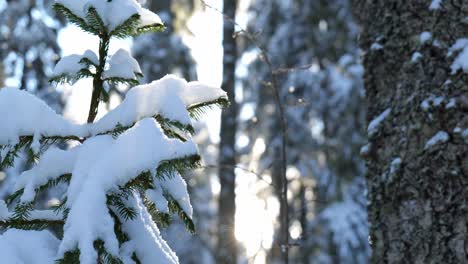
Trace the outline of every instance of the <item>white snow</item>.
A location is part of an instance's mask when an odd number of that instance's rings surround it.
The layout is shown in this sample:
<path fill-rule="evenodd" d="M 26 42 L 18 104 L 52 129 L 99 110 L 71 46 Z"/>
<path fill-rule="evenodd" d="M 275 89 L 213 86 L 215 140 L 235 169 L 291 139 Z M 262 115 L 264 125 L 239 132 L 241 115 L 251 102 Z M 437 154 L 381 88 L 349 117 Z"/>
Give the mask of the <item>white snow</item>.
<path fill-rule="evenodd" d="M 14 191 L 17 191 L 24 188 L 23 194 L 21 197 L 21 202 L 32 202 L 36 194 L 35 189 L 47 183 L 48 181 L 64 174 L 71 173 L 76 159 L 78 147 L 65 151 L 54 147 L 47 150 L 42 156 L 38 164 L 31 169 L 24 172 L 19 176 L 15 186 Z"/>
<path fill-rule="evenodd" d="M 119 49 L 109 60 L 109 68 L 104 72 L 103 77 L 108 78 L 116 77 L 126 79 L 138 79 L 137 74 L 143 74 L 138 63 L 130 54 L 129 52 L 123 49 Z"/>
<path fill-rule="evenodd" d="M 63 75 L 67 76 L 72 77 L 76 76 L 79 71 L 84 68 L 85 68 L 83 64 L 79 63 L 83 56 L 75 54 L 71 54 L 73 55 L 66 56 L 60 59 L 60 60 L 55 66 L 52 75 L 54 77 Z"/>
<path fill-rule="evenodd" d="M 56 251 L 58 246 L 59 240 L 48 231 L 40 231 L 26 230 L 10 229 L 0 236 L 0 250 L 1 262 L 7 264 L 50 264 L 55 263 Z"/>
<path fill-rule="evenodd" d="M 27 217 L 28 220 L 34 220 L 38 219 L 45 220 L 60 220 L 64 219 L 62 214 L 58 214 L 53 210 L 33 210 L 31 211 L 30 211 Z M 0 200 L 0 221 L 4 221 L 7 220 L 13 216 L 13 213 L 9 211 L 6 204 L 4 200 Z"/>
<path fill-rule="evenodd" d="M 98 65 L 99 65 L 99 59 L 95 52 L 91 50 L 87 49 L 83 55 L 83 57 L 89 59 L 93 64 Z"/>
<path fill-rule="evenodd" d="M 427 142 L 424 149 L 426 149 L 425 150 L 430 148 L 437 144 L 444 143 L 448 141 L 449 137 L 448 133 L 444 131 L 439 131 L 430 139 Z"/>
<path fill-rule="evenodd" d="M 40 137 L 49 137 L 56 136 L 65 137 L 69 136 L 84 137 L 110 131 L 118 125 L 129 126 L 146 117 L 152 117 L 160 115 L 171 120 L 178 121 L 185 125 L 191 124 L 187 108 L 195 104 L 209 102 L 221 98 L 227 98 L 226 93 L 219 88 L 210 87 L 197 82 L 187 83 L 185 80 L 172 75 L 168 75 L 162 79 L 148 84 L 135 87 L 130 90 L 121 105 L 108 113 L 95 123 L 79 125 L 65 119 L 56 113 L 41 100 L 25 91 L 12 88 L 5 88 L 0 90 L 0 113 L 3 117 L 1 121 L 2 131 L 0 135 L 0 145 L 13 145 L 18 142 L 20 136 L 35 136 L 36 147 Z"/>
<path fill-rule="evenodd" d="M 139 11 L 140 17 L 140 26 L 142 27 L 151 25 L 156 24 L 163 24 L 163 23 L 158 15 L 157 15 L 151 11 L 145 8 L 141 8 Z"/>
<path fill-rule="evenodd" d="M 451 66 L 452 74 L 455 74 L 458 70 L 462 69 L 465 73 L 468 73 L 468 38 L 461 38 L 456 41 L 455 44 L 450 47 L 448 51 L 448 56 L 452 56 L 454 52 L 461 50 L 461 51 L 457 56 L 453 62 Z"/>
<path fill-rule="evenodd" d="M 371 46 L 371 50 L 378 50 L 383 49 L 383 46 L 380 44 L 376 42 L 374 42 Z"/>
<path fill-rule="evenodd" d="M 445 98 L 444 96 L 437 96 L 431 95 L 430 97 L 422 101 L 420 105 L 422 109 L 426 111 L 430 109 L 431 107 L 432 106 L 437 107 L 441 105 Z"/>
<path fill-rule="evenodd" d="M 367 130 L 368 134 L 368 136 L 371 136 L 378 132 L 379 127 L 382 121 L 387 118 L 390 114 L 391 112 L 391 108 L 388 108 L 370 122 Z"/>
<path fill-rule="evenodd" d="M 468 44 L 468 38 L 459 38 L 461 39 L 457 39 L 457 41 L 449 48 L 447 56 L 452 56 L 454 52 L 465 48 Z"/>
<path fill-rule="evenodd" d="M 182 142 L 178 140 L 167 138 L 163 133 L 158 123 L 153 118 L 147 118 L 142 120 L 115 140 L 108 136 L 98 136 L 86 141 L 82 146 L 76 162 L 71 183 L 67 195 L 67 206 L 70 210 L 64 229 L 64 237 L 59 249 L 59 256 L 79 245 L 81 253 L 80 260 L 82 264 L 93 264 L 97 256 L 92 242 L 99 238 L 103 240 L 107 251 L 114 255 L 118 255 L 118 243 L 113 228 L 113 220 L 107 209 L 106 202 L 106 194 L 115 190 L 143 172 L 156 169 L 160 161 L 174 159 L 196 154 L 197 150 L 195 145 L 192 141 Z M 89 216 L 83 220 L 83 215 Z M 175 197 L 180 194 L 174 193 Z"/>
<path fill-rule="evenodd" d="M 40 150 L 40 143 L 41 135 L 36 131 L 33 136 L 33 140 L 31 144 L 31 150 L 32 150 L 34 154 L 38 154 Z"/>
<path fill-rule="evenodd" d="M 157 228 L 144 208 L 136 197 L 136 204 L 138 208 L 138 218 L 124 224 L 131 240 L 126 248 L 120 248 L 114 229 L 114 221 L 107 206 L 107 194 L 119 191 L 119 186 L 123 186 L 128 182 L 144 172 L 154 172 L 161 161 L 176 159 L 198 154 L 196 146 L 190 138 L 185 142 L 167 137 L 158 123 L 153 117 L 157 115 L 186 124 L 190 124 L 187 108 L 196 104 L 205 103 L 222 98 L 226 98 L 226 93 L 219 88 L 210 87 L 197 82 L 187 82 L 183 79 L 169 75 L 160 80 L 131 89 L 122 103 L 96 123 L 79 125 L 71 122 L 58 115 L 42 101 L 25 91 L 10 88 L 0 89 L 0 113 L 3 117 L 0 145 L 15 145 L 21 136 L 33 136 L 33 148 L 37 151 L 40 146 L 40 139 L 44 136 L 75 136 L 86 139 L 82 144 L 77 143 L 72 149 L 62 150 L 54 147 L 45 151 L 37 163 L 30 169 L 20 174 L 15 183 L 15 190 L 24 189 L 19 201 L 26 203 L 33 201 L 36 195 L 36 190 L 51 180 L 71 172 L 72 177 L 68 188 L 64 196 L 69 213 L 64 226 L 63 241 L 48 244 L 54 247 L 52 258 L 62 258 L 63 253 L 80 248 L 80 264 L 94 264 L 97 257 L 93 242 L 99 239 L 103 241 L 107 252 L 116 257 L 133 248 L 143 263 L 177 263 L 178 259 L 161 237 Z M 164 179 L 155 179 L 155 192 L 149 194 L 156 203 L 159 210 L 167 212 L 167 202 L 161 194 L 167 194 L 177 201 L 187 215 L 191 217 L 193 212 L 185 182 L 181 175 L 175 173 Z M 31 211 L 28 219 L 41 219 L 58 220 L 63 218 L 50 210 Z M 112 130 L 119 124 L 125 126 L 133 126 L 118 137 L 97 134 Z M 31 263 L 27 256 L 16 254 L 17 248 L 7 248 L 13 259 L 19 263 Z M 7 219 L 12 216 L 4 202 L 0 200 L 0 219 Z M 95 62 L 96 57 L 88 52 L 85 56 Z"/>
<path fill-rule="evenodd" d="M 20 136 L 31 136 L 36 134 L 43 136 L 68 136 L 72 135 L 79 136 L 83 136 L 87 133 L 85 127 L 75 124 L 65 119 L 59 115 L 41 100 L 26 91 L 13 88 L 0 89 L 0 114 L 2 117 L 1 124 L 2 130 L 0 134 L 0 145 L 13 145 L 18 142 Z"/>
<path fill-rule="evenodd" d="M 171 120 L 180 122 L 185 125 L 191 124 L 190 119 L 186 108 L 194 104 L 212 101 L 222 97 L 226 97 L 226 93 L 219 88 L 210 87 L 197 82 L 193 82 L 187 83 L 184 79 L 171 75 L 167 75 L 161 79 L 148 84 L 137 86 L 131 89 L 127 94 L 122 103 L 99 120 L 91 127 L 91 131 L 94 135 L 112 130 L 119 124 L 123 126 L 129 126 L 142 118 L 160 115 Z"/>
<path fill-rule="evenodd" d="M 363 156 L 364 156 L 368 154 L 369 154 L 370 148 L 370 144 L 368 143 L 366 144 L 365 145 L 361 147 L 360 151 L 360 155 Z"/>
<path fill-rule="evenodd" d="M 56 0 L 56 2 L 61 4 L 70 9 L 74 13 L 80 17 L 86 19 L 86 15 L 87 11 L 90 7 L 94 7 L 107 28 L 111 31 L 135 14 L 140 14 L 140 23 L 139 27 L 156 24 L 162 24 L 161 18 L 149 10 L 142 8 L 138 2 L 134 0 L 115 0 L 111 1 L 97 0 L 83 0 L 79 1 L 75 0 Z"/>
<path fill-rule="evenodd" d="M 171 194 L 171 195 L 179 204 L 187 215 L 192 218 L 193 213 L 193 209 L 190 202 L 190 198 L 187 189 L 187 185 L 184 179 L 177 173 L 164 180 L 159 181 L 159 183 L 165 191 Z"/>
<path fill-rule="evenodd" d="M 5 202 L 3 201 L 5 200 L 0 200 L 0 221 L 3 220 L 5 220 L 11 217 L 11 213 L 9 211 Z"/>
<path fill-rule="evenodd" d="M 99 65 L 99 58 L 94 52 L 90 50 L 86 50 L 83 55 L 74 54 L 61 58 L 54 68 L 52 75 L 52 77 L 65 76 L 69 78 L 73 84 L 74 81 L 76 81 L 78 72 L 83 69 L 87 68 L 85 63 L 80 62 L 83 58 L 87 58 L 95 65 Z"/>
<path fill-rule="evenodd" d="M 448 109 L 455 108 L 456 106 L 456 102 L 455 98 L 450 98 L 448 103 L 447 104 L 445 108 Z"/>
<path fill-rule="evenodd" d="M 422 54 L 419 52 L 414 52 L 412 55 L 411 62 L 414 62 L 412 63 L 419 61 L 420 58 L 422 58 Z"/>
<path fill-rule="evenodd" d="M 179 263 L 177 256 L 169 247 L 162 237 L 158 228 L 142 203 L 141 200 L 135 193 L 129 202 L 137 211 L 137 215 L 134 219 L 124 222 L 122 226 L 124 232 L 128 234 L 130 240 L 123 245 L 121 255 L 124 255 L 124 259 L 130 259 L 131 255 L 134 251 L 142 264 L 151 264 L 155 263 L 162 264 L 174 264 Z"/>
<path fill-rule="evenodd" d="M 442 2 L 442 0 L 432 0 L 431 5 L 429 7 L 430 11 L 431 10 L 439 9 Z"/>
<path fill-rule="evenodd" d="M 27 218 L 29 220 L 39 219 L 42 220 L 47 220 L 56 221 L 63 220 L 63 216 L 61 213 L 57 214 L 54 210 L 32 210 L 29 214 Z"/>
<path fill-rule="evenodd" d="M 421 33 L 420 36 L 420 43 L 423 44 L 428 41 L 432 38 L 432 34 L 429 32 L 425 31 Z"/>
<path fill-rule="evenodd" d="M 149 200 L 153 202 L 158 210 L 164 213 L 169 213 L 168 202 L 164 196 L 162 190 L 159 188 L 154 188 L 156 189 L 151 189 L 146 191 L 145 193 Z"/>
<path fill-rule="evenodd" d="M 398 157 L 393 160 L 392 161 L 390 165 L 390 169 L 389 174 L 391 175 L 395 173 L 400 167 L 402 162 L 401 158 Z"/>
<path fill-rule="evenodd" d="M 464 129 L 462 133 L 461 134 L 464 139 L 468 139 L 468 129 Z"/>

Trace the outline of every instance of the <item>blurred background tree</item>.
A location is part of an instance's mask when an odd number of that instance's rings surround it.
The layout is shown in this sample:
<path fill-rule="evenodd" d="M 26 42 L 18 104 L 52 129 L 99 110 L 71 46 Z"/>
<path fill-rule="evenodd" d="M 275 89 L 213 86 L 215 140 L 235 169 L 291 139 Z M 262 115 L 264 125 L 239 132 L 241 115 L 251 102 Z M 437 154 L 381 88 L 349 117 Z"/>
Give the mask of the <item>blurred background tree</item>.
<path fill-rule="evenodd" d="M 291 250 L 291 259 L 295 263 L 366 263 L 369 254 L 366 206 L 364 192 L 364 165 L 359 156 L 360 148 L 365 142 L 365 106 L 362 79 L 363 70 L 359 60 L 360 51 L 356 41 L 359 29 L 352 18 L 349 3 L 343 0 L 325 1 L 311 0 L 287 1 L 253 0 L 251 6 L 252 18 L 249 22 L 249 31 L 254 33 L 258 42 L 265 44 L 271 62 L 280 74 L 281 97 L 286 107 L 288 126 L 288 176 L 290 196 L 290 231 L 295 243 Z M 270 195 L 279 196 L 279 164 L 281 136 L 274 99 L 273 90 L 265 84 L 270 74 L 264 61 L 260 58 L 249 64 L 245 80 L 243 108 L 253 108 L 254 115 L 244 123 L 242 132 L 249 137 L 249 150 L 243 160 L 250 163 L 253 156 L 259 156 L 256 150 L 257 143 L 268 147 L 261 154 L 255 170 L 272 179 L 273 189 Z M 269 256 L 269 264 L 277 260 L 280 253 L 276 234 Z M 251 45 L 246 48 L 246 54 L 255 53 L 257 48 Z"/>
<path fill-rule="evenodd" d="M 47 102 L 54 110 L 59 111 L 63 108 L 64 101 L 60 91 L 56 89 L 48 83 L 49 78 L 54 66 L 60 55 L 60 48 L 57 43 L 57 36 L 58 32 L 63 26 L 62 21 L 57 18 L 51 7 L 53 0 L 34 1 L 28 0 L 9 0 L 7 1 L 0 1 L 0 60 L 3 65 L 4 85 L 8 87 L 15 87 L 27 90 L 36 94 Z"/>
<path fill-rule="evenodd" d="M 360 30 L 352 17 L 349 0 L 237 0 L 237 13 L 229 6 L 224 13 L 246 28 L 265 47 L 271 61 L 278 72 L 282 100 L 285 106 L 288 123 L 288 169 L 291 247 L 290 252 L 290 263 L 366 263 L 370 252 L 368 245 L 368 229 L 364 180 L 365 166 L 359 155 L 360 147 L 365 144 L 365 119 L 366 109 L 362 79 L 363 72 L 357 38 Z M 270 74 L 255 45 L 240 35 L 234 34 L 239 45 L 237 58 L 224 57 L 225 62 L 231 60 L 229 72 L 236 72 L 236 79 L 224 75 L 224 88 L 228 83 L 239 105 L 239 111 L 230 112 L 230 118 L 238 121 L 216 137 L 218 121 L 213 118 L 208 125 L 200 123 L 196 125 L 199 132 L 196 140 L 200 147 L 207 168 L 185 176 L 191 194 L 197 234 L 192 236 L 185 232 L 181 222 L 161 231 L 183 263 L 228 263 L 215 258 L 219 250 L 218 241 L 225 239 L 219 231 L 218 220 L 227 216 L 235 225 L 238 263 L 280 263 L 278 236 L 279 154 L 281 137 L 273 91 L 266 84 Z M 210 49 L 213 42 L 223 49 L 223 25 L 219 11 L 211 11 L 198 0 L 139 0 L 142 4 L 160 15 L 167 28 L 164 33 L 143 35 L 130 43 L 132 53 L 139 62 L 145 75 L 143 83 L 174 73 L 190 80 L 213 75 L 221 81 L 222 52 Z M 49 86 L 48 78 L 61 52 L 56 36 L 65 26 L 50 8 L 53 0 L 0 0 L 0 85 L 24 89 L 37 94 L 60 113 L 68 100 L 64 87 Z M 217 146 L 222 137 L 230 137 L 229 146 L 235 154 L 227 166 L 237 179 L 235 185 L 231 185 L 229 200 L 236 200 L 237 212 L 233 217 L 232 209 L 225 214 L 218 207 L 223 205 L 221 195 L 222 183 L 218 180 L 226 153 L 220 152 Z M 17 172 L 8 171 L 0 173 L 0 198 L 5 195 Z M 199 37 L 196 32 L 208 33 L 212 37 L 204 39 L 203 56 L 193 56 L 199 49 L 190 41 Z M 210 69 L 203 69 L 202 61 L 215 57 L 220 65 L 210 65 Z M 198 13 L 207 18 L 201 23 L 193 23 Z M 208 1 L 222 11 L 221 0 Z M 115 91 L 120 99 L 125 95 L 126 87 Z M 214 15 L 207 16 L 208 12 L 216 13 L 220 20 L 211 20 Z M 226 111 L 223 121 L 227 123 Z M 194 33 L 194 27 L 200 28 Z"/>

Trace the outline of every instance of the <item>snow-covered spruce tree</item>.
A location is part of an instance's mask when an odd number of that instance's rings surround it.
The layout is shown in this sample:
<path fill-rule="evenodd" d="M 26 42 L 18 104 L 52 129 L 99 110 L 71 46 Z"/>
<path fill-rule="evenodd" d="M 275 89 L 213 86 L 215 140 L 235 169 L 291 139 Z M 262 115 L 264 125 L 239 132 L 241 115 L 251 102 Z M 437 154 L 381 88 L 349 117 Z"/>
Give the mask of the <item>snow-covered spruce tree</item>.
<path fill-rule="evenodd" d="M 0 112 L 3 116 L 0 136 L 1 154 L 0 159 L 2 168 L 12 165 L 18 151 L 24 148 L 36 162 L 33 167 L 19 176 L 13 194 L 5 201 L 0 201 L 0 227 L 8 229 L 0 238 L 0 252 L 5 263 L 79 263 L 83 264 L 102 263 L 178 263 L 178 258 L 161 236 L 158 227 L 169 226 L 175 214 L 184 221 L 188 230 L 193 233 L 192 210 L 185 182 L 180 174 L 199 165 L 200 158 L 191 137 L 194 131 L 190 118 L 196 118 L 212 105 L 224 106 L 228 104 L 226 93 L 219 88 L 209 87 L 197 82 L 188 82 L 174 76 L 167 76 L 149 84 L 133 87 L 127 94 L 122 103 L 94 123 L 99 102 L 106 99 L 106 89 L 109 83 L 125 83 L 136 85 L 141 75 L 138 64 L 126 51 L 120 50 L 111 56 L 107 53 L 111 38 L 123 38 L 149 32 L 163 31 L 164 26 L 157 15 L 142 7 L 134 0 L 57 0 L 55 9 L 86 32 L 96 35 L 100 38 L 99 55 L 87 50 L 83 55 L 73 55 L 62 58 L 55 67 L 52 82 L 73 82 L 81 78 L 93 78 L 93 91 L 87 124 L 74 124 L 58 115 L 42 101 L 25 91 L 9 88 L 0 90 Z M 63 182 L 67 187 L 60 202 L 52 208 L 45 210 L 37 209 L 35 201 L 38 194 Z M 58 141 L 75 141 L 74 147 L 63 150 L 49 145 Z M 51 234 L 46 228 L 54 229 L 55 235 Z"/>

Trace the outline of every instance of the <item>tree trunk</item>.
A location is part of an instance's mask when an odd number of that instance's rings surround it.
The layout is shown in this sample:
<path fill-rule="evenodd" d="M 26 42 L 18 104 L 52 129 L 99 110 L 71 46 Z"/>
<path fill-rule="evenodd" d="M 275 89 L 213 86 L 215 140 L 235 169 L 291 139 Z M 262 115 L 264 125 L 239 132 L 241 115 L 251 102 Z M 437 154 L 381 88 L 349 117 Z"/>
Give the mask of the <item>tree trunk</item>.
<path fill-rule="evenodd" d="M 300 249 L 300 253 L 301 263 L 304 264 L 309 264 L 310 260 L 310 254 L 308 246 L 306 243 L 309 239 L 308 232 L 308 221 L 307 217 L 308 211 L 308 202 L 306 196 L 306 188 L 305 184 L 303 180 L 301 180 L 300 187 L 300 191 L 299 195 L 300 199 L 300 218 L 299 216 L 302 233 L 301 238 L 302 244 Z"/>
<path fill-rule="evenodd" d="M 458 53 L 448 56 L 448 50 L 458 39 L 468 37 L 466 18 L 468 14 L 468 2 L 464 0 L 441 0 L 439 9 L 430 9 L 431 4 L 438 2 L 429 0 L 376 0 L 372 1 L 355 0 L 362 25 L 361 47 L 366 52 L 364 57 L 366 94 L 368 102 L 369 140 L 368 151 L 363 148 L 368 168 L 367 179 L 370 204 L 369 208 L 370 234 L 373 252 L 372 263 L 468 263 L 468 153 L 467 134 L 463 139 L 463 131 L 468 134 L 468 74 L 460 71 L 452 73 L 451 66 Z M 420 33 L 428 31 L 432 36 Z"/>
<path fill-rule="evenodd" d="M 224 50 L 223 63 L 223 82 L 222 87 L 227 93 L 232 106 L 222 112 L 221 127 L 221 139 L 219 149 L 219 177 L 221 188 L 219 198 L 219 212 L 217 258 L 217 263 L 233 264 L 237 264 L 237 243 L 234 232 L 235 228 L 235 168 L 236 162 L 235 141 L 237 126 L 237 114 L 238 110 L 235 100 L 235 68 L 237 57 L 237 45 L 234 36 L 234 24 L 228 20 L 224 20 L 223 45 Z M 233 19 L 235 19 L 237 0 L 224 0 L 224 14 Z"/>

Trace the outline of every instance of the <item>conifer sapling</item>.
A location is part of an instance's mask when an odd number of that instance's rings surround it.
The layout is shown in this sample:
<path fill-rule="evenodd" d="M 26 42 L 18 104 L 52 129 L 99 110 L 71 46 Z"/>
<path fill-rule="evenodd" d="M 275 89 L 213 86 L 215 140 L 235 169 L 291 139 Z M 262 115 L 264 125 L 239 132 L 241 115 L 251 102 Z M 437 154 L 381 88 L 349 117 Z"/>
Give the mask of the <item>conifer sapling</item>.
<path fill-rule="evenodd" d="M 123 38 L 163 30 L 164 26 L 157 15 L 142 7 L 134 0 L 57 0 L 54 9 L 85 31 L 100 38 L 98 54 L 88 49 L 84 54 L 64 57 L 58 62 L 53 72 L 52 83 L 74 82 L 83 78 L 93 78 L 93 89 L 87 124 L 75 124 L 58 115 L 41 100 L 22 90 L 7 88 L 0 90 L 0 113 L 3 117 L 0 135 L 0 170 L 11 167 L 19 153 L 26 153 L 33 166 L 17 178 L 12 195 L 5 201 L 0 201 L 0 227 L 7 230 L 0 238 L 0 252 L 4 261 L 11 263 L 79 263 L 83 264 L 104 263 L 178 263 L 178 258 L 160 235 L 159 228 L 169 226 L 173 217 L 181 217 L 189 232 L 194 232 L 192 209 L 182 173 L 199 165 L 200 157 L 191 136 L 194 132 L 190 119 L 197 118 L 210 106 L 228 106 L 227 96 L 220 88 L 210 87 L 197 82 L 189 82 L 171 75 L 144 85 L 138 85 L 142 73 L 137 61 L 124 49 L 108 55 L 109 42 L 114 38 Z M 122 103 L 95 122 L 100 101 L 108 101 L 107 86 L 120 83 L 136 86 L 130 89 Z M 67 186 L 59 203 L 48 209 L 39 209 L 37 202 L 38 195 L 60 184 Z M 56 142 L 76 142 L 72 148 L 59 149 Z M 55 230 L 53 234 L 43 229 Z"/>

